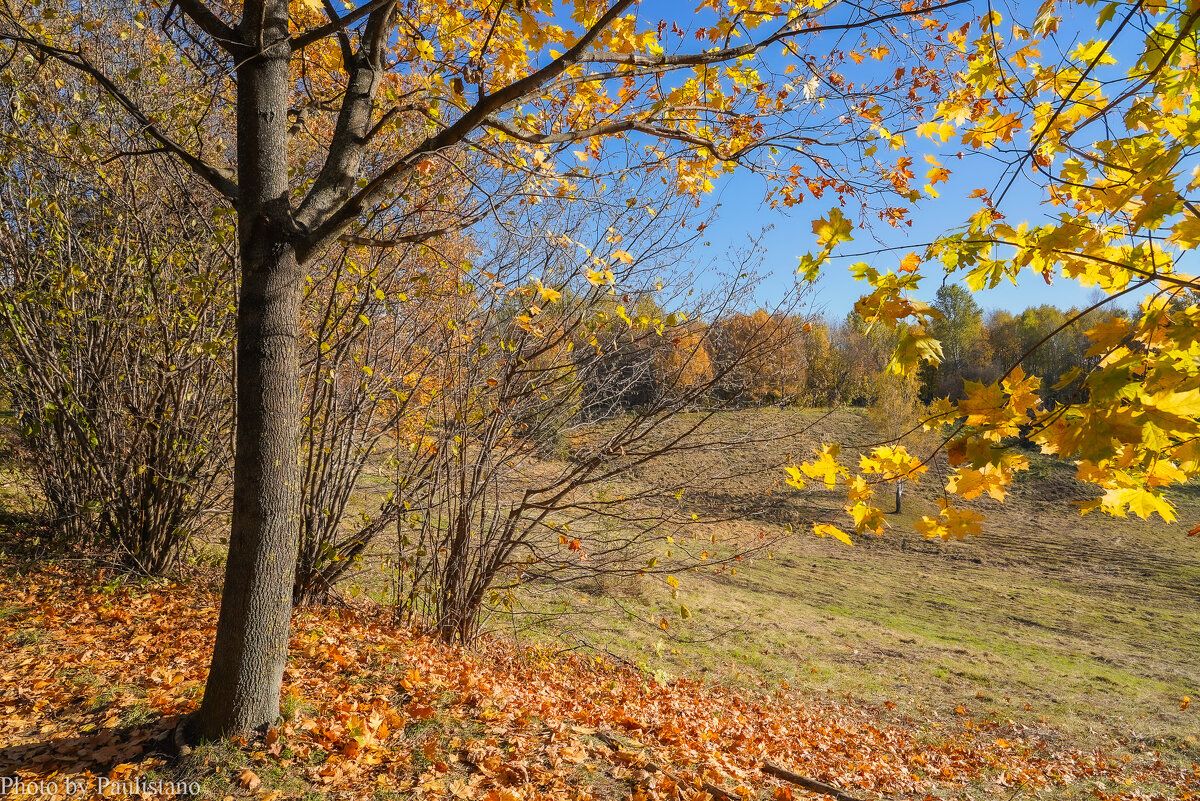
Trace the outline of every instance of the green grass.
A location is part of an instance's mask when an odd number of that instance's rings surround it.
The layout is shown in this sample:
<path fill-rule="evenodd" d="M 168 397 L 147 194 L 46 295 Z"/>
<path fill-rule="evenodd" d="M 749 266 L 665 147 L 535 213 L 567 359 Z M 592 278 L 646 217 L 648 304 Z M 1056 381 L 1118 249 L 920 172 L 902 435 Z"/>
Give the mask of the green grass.
<path fill-rule="evenodd" d="M 120 723 L 122 726 L 131 727 L 145 723 L 158 716 L 155 710 L 143 701 L 138 701 L 123 709 L 121 714 Z"/>
<path fill-rule="evenodd" d="M 15 647 L 22 647 L 36 645 L 44 641 L 47 635 L 44 629 L 37 627 L 29 627 L 13 633 L 5 637 L 5 642 L 9 645 Z"/>
<path fill-rule="evenodd" d="M 310 782 L 298 771 L 286 767 L 272 760 L 256 760 L 250 747 L 240 747 L 227 740 L 198 745 L 194 751 L 179 761 L 171 774 L 162 777 L 165 781 L 196 782 L 201 786 L 196 797 L 202 799 L 221 799 L 229 797 L 244 797 L 248 794 L 237 783 L 242 770 L 249 768 L 255 772 L 262 783 L 254 795 L 263 795 L 275 791 L 288 798 L 318 799 L 322 795 L 311 790 Z M 310 757 L 319 753 L 323 762 L 324 754 L 314 749 Z"/>
<path fill-rule="evenodd" d="M 291 721 L 301 715 L 311 715 L 315 713 L 315 707 L 297 695 L 291 692 L 287 692 L 282 696 L 280 704 L 280 717 L 285 721 Z"/>
<path fill-rule="evenodd" d="M 15 617 L 28 611 L 27 607 L 23 607 L 18 605 L 8 605 L 4 606 L 0 606 L 0 620 L 6 619 L 10 617 Z"/>
<path fill-rule="evenodd" d="M 1194 642 L 1200 629 L 1200 544 L 1184 534 L 1200 517 L 1200 495 L 1180 494 L 1180 525 L 1079 514 L 1071 502 L 1087 498 L 1092 490 L 1073 481 L 1073 468 L 1035 455 L 1032 470 L 1012 487 L 1008 500 L 971 503 L 986 516 L 984 535 L 964 542 L 928 542 L 911 531 L 911 523 L 922 514 L 936 514 L 937 492 L 928 483 L 908 490 L 903 515 L 887 515 L 893 528 L 884 538 L 860 540 L 856 548 L 806 535 L 803 523 L 788 537 L 785 523 L 810 519 L 839 520 L 842 499 L 824 491 L 789 491 L 753 524 L 779 539 L 772 558 L 756 558 L 739 565 L 737 575 L 700 571 L 681 576 L 677 599 L 655 584 L 619 598 L 635 618 L 671 620 L 669 633 L 646 626 L 596 597 L 572 601 L 588 608 L 592 625 L 576 633 L 599 647 L 652 671 L 766 688 L 783 683 L 819 694 L 848 695 L 869 703 L 894 702 L 901 713 L 947 715 L 958 707 L 1086 746 L 1121 738 L 1133 751 L 1161 742 L 1186 765 L 1200 758 L 1200 745 L 1186 736 L 1200 729 L 1196 709 L 1179 710 L 1183 695 L 1200 696 L 1200 664 Z M 769 474 L 711 494 L 712 500 L 762 497 L 777 477 Z M 843 437 L 862 423 L 857 414 L 833 415 L 828 435 Z M 735 425 L 752 430 L 766 414 L 742 411 Z M 726 454 L 724 458 L 769 461 L 770 453 Z M 702 496 L 691 500 L 700 513 L 719 511 Z M 799 452 L 823 436 L 813 431 L 793 447 Z M 683 602 L 694 616 L 683 622 L 675 612 Z M 557 622 L 540 630 L 548 637 Z"/>

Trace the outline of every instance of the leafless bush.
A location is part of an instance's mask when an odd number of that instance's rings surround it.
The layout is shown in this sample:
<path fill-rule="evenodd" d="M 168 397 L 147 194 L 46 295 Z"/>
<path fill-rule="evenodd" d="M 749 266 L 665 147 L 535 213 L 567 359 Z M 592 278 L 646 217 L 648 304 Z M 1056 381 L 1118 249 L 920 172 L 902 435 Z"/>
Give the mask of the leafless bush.
<path fill-rule="evenodd" d="M 29 466 L 49 508 L 55 529 L 71 544 L 102 546 L 127 567 L 157 575 L 173 569 L 187 540 L 218 496 L 218 478 L 228 457 L 231 416 L 231 260 L 216 245 L 226 232 L 212 210 L 194 197 L 189 184 L 164 163 L 146 158 L 100 175 L 81 173 L 79 166 L 16 149 L 11 142 L 2 155 L 13 179 L 0 183 L 0 214 L 6 221 L 0 247 L 0 361 L 29 456 Z"/>
<path fill-rule="evenodd" d="M 682 570 L 701 561 L 697 550 L 685 544 L 664 555 L 663 544 L 694 522 L 682 499 L 688 490 L 718 478 L 681 469 L 666 480 L 645 480 L 637 471 L 664 456 L 693 449 L 729 447 L 728 432 L 718 433 L 708 424 L 726 402 L 712 391 L 734 370 L 779 344 L 766 324 L 759 336 L 747 335 L 719 369 L 710 364 L 704 322 L 727 314 L 752 292 L 751 270 L 738 263 L 715 288 L 704 290 L 687 281 L 677 267 L 690 237 L 683 212 L 660 211 L 653 216 L 617 197 L 592 204 L 555 205 L 549 200 L 495 230 L 470 312 L 441 342 L 447 375 L 427 411 L 422 438 L 414 442 L 396 490 L 409 508 L 397 521 L 396 588 L 400 613 L 424 621 L 447 641 L 470 641 L 489 610 L 512 610 L 520 588 L 527 594 L 582 582 L 601 587 L 651 573 Z M 763 432 L 744 432 L 733 438 L 750 441 Z M 615 268 L 605 279 L 603 264 Z"/>
<path fill-rule="evenodd" d="M 344 246 L 331 254 L 322 273 L 312 276 L 306 291 L 309 336 L 302 371 L 302 397 L 306 410 L 301 445 L 303 467 L 299 554 L 293 597 L 297 604 L 323 599 L 362 558 L 374 540 L 405 512 L 404 488 L 385 494 L 378 489 L 395 470 L 397 445 L 406 453 L 409 444 L 420 439 L 427 405 L 449 377 L 443 362 L 447 355 L 439 331 L 452 324 L 463 294 L 457 267 L 439 268 L 440 258 L 416 246 L 375 251 Z"/>

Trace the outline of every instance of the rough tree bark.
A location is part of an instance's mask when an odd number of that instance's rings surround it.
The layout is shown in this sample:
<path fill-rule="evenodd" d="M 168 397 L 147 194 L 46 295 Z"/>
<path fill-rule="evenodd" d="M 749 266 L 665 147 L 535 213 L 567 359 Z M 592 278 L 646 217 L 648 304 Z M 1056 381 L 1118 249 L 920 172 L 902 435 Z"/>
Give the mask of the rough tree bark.
<path fill-rule="evenodd" d="M 287 176 L 287 113 L 289 94 L 288 10 L 286 0 L 266 0 L 257 21 L 248 14 L 239 34 L 257 53 L 242 61 L 237 70 L 238 217 L 242 274 L 238 311 L 237 378 L 237 421 L 231 537 L 213 659 L 198 722 L 199 735 L 208 738 L 261 729 L 276 720 L 289 633 L 299 511 L 298 504 L 299 366 L 298 343 L 303 278 L 297 258 Z"/>

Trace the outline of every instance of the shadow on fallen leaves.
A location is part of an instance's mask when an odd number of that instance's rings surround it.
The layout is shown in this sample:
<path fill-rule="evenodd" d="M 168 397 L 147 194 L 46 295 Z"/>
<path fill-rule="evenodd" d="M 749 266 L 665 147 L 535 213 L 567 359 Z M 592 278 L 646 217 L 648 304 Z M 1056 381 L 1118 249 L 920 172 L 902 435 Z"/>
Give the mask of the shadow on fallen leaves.
<path fill-rule="evenodd" d="M 110 718 L 113 724 L 74 736 L 55 735 L 36 740 L 39 730 L 48 726 L 37 727 L 23 732 L 12 732 L 19 743 L 0 748 L 0 776 L 20 776 L 24 780 L 47 779 L 65 773 L 76 773 L 102 775 L 114 780 L 122 780 L 141 771 L 145 760 L 150 759 L 157 763 L 178 753 L 173 734 L 181 718 L 173 715 L 132 725 L 121 725 Z M 65 714 L 48 711 L 52 719 L 61 719 Z"/>

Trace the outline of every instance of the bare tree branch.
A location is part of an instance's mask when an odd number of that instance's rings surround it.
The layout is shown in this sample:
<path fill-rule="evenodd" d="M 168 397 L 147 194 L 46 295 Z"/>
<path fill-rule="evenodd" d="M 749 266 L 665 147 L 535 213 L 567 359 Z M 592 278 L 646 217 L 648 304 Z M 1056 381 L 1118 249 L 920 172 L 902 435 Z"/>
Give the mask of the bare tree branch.
<path fill-rule="evenodd" d="M 649 56 L 638 54 L 586 54 L 578 59 L 578 63 L 616 64 L 648 68 L 703 66 L 727 61 L 756 54 L 772 44 L 802 36 L 828 32 L 860 29 L 891 20 L 907 18 L 964 4 L 972 0 L 948 0 L 942 3 L 928 7 L 915 7 L 911 9 L 876 15 L 852 22 L 823 25 L 800 25 L 826 13 L 837 4 L 831 4 L 822 9 L 806 11 L 794 20 L 790 20 L 768 37 L 735 47 L 728 47 L 701 53 L 673 55 Z"/>
<path fill-rule="evenodd" d="M 174 4 L 190 19 L 212 38 L 215 43 L 227 52 L 233 54 L 244 48 L 244 44 L 234 29 L 227 24 L 201 0 L 174 0 Z"/>
<path fill-rule="evenodd" d="M 725 161 L 733 161 L 745 154 L 746 148 L 731 154 L 723 154 L 714 142 L 699 136 L 635 120 L 627 120 L 580 129 L 553 134 L 536 134 L 523 132 L 499 118 L 489 116 L 482 125 L 493 128 L 507 135 L 525 142 L 537 144 L 558 144 L 576 142 L 596 136 L 602 136 L 633 131 L 649 134 L 661 138 L 683 142 L 710 149 L 718 159 Z"/>
<path fill-rule="evenodd" d="M 338 238 L 341 243 L 349 245 L 384 249 L 396 247 L 403 244 L 418 244 L 464 230 L 479 222 L 487 216 L 486 212 L 476 214 L 465 218 L 454 225 L 426 229 L 418 233 L 388 238 L 369 237 L 352 234 L 343 234 Z"/>
<path fill-rule="evenodd" d="M 142 109 L 103 71 L 90 62 L 81 51 L 58 48 L 47 44 L 31 36 L 0 32 L 0 38 L 22 45 L 73 68 L 90 77 L 140 125 L 144 134 L 161 145 L 163 149 L 177 157 L 218 192 L 232 202 L 236 202 L 238 195 L 238 185 L 222 171 L 204 161 L 163 133 Z"/>

